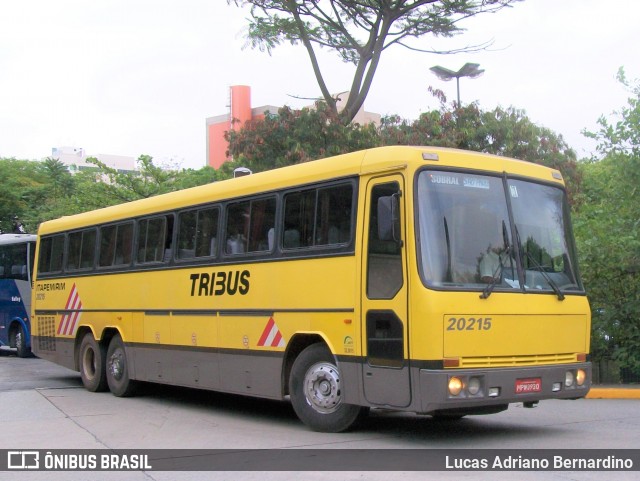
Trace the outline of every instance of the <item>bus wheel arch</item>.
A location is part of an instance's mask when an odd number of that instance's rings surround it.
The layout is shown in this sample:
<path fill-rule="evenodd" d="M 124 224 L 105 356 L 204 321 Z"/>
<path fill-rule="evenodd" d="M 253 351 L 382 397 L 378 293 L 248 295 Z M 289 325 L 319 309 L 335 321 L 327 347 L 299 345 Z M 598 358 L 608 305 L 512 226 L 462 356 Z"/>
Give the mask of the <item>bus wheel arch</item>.
<path fill-rule="evenodd" d="M 10 347 L 16 348 L 18 357 L 23 358 L 29 357 L 31 354 L 31 349 L 27 341 L 27 332 L 25 328 L 21 322 L 16 320 L 12 322 L 9 328 L 9 343 Z"/>
<path fill-rule="evenodd" d="M 325 340 L 321 335 L 305 333 L 306 334 L 295 334 L 287 345 L 283 362 L 282 383 L 284 396 L 290 394 L 289 387 L 291 372 L 292 367 L 296 359 L 305 348 L 317 343 L 322 343 L 327 345 Z"/>
<path fill-rule="evenodd" d="M 289 391 L 292 405 L 298 417 L 313 430 L 321 432 L 340 432 L 348 430 L 358 423 L 367 414 L 367 408 L 357 405 L 353 405 L 343 402 L 343 379 L 335 358 L 324 342 L 316 342 L 304 348 L 296 358 L 292 365 L 289 381 Z"/>

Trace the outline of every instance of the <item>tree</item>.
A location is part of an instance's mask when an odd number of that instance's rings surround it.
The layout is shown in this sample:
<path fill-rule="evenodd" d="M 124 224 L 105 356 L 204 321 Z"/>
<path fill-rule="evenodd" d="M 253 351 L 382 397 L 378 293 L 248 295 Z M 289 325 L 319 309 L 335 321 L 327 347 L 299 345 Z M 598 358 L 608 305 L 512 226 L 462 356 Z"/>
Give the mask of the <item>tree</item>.
<path fill-rule="evenodd" d="M 58 159 L 48 157 L 41 162 L 40 167 L 41 172 L 49 179 L 49 183 L 52 190 L 51 195 L 52 198 L 56 199 L 62 196 L 68 196 L 73 194 L 74 184 L 72 175 L 70 174 L 66 165 Z"/>
<path fill-rule="evenodd" d="M 3 180 L 3 187 L 0 191 L 0 232 L 12 232 L 16 216 L 29 233 L 35 233 L 40 223 L 47 220 L 88 211 L 127 201 L 213 182 L 224 178 L 210 166 L 197 170 L 192 169 L 180 170 L 164 170 L 154 165 L 152 157 L 144 155 L 138 159 L 140 171 L 134 172 L 121 172 L 107 166 L 96 159 L 92 159 L 96 169 L 85 169 L 72 176 L 64 164 L 56 159 L 48 158 L 41 162 L 0 158 L 0 176 Z"/>
<path fill-rule="evenodd" d="M 0 159 L 0 178 L 4 180 L 0 191 L 0 232 L 13 232 L 13 218 L 18 217 L 28 232 L 35 232 L 38 224 L 33 208 L 41 208 L 47 197 L 45 190 L 49 180 L 40 168 L 40 164 L 36 162 L 12 159 Z"/>
<path fill-rule="evenodd" d="M 617 119 L 613 123 L 603 115 L 599 120 L 599 131 L 584 133 L 598 141 L 598 155 L 581 166 L 584 176 L 583 186 L 574 216 L 574 222 L 584 280 L 588 290 L 593 312 L 593 351 L 596 359 L 611 356 L 623 367 L 640 375 L 640 189 L 640 81 L 629 82 L 621 68 L 617 77 L 630 94 L 627 104 L 616 115 Z"/>
<path fill-rule="evenodd" d="M 177 171 L 163 169 L 154 165 L 152 156 L 142 155 L 137 159 L 138 171 L 121 171 L 108 166 L 96 158 L 89 157 L 86 161 L 97 166 L 100 174 L 109 180 L 102 184 L 104 194 L 111 198 L 108 204 L 113 204 L 146 198 L 176 190 L 175 186 L 178 176 Z"/>
<path fill-rule="evenodd" d="M 431 91 L 440 101 L 439 109 L 426 112 L 413 122 L 394 116 L 384 117 L 380 130 L 382 144 L 424 145 L 456 148 L 510 157 L 541 164 L 561 171 L 566 182 L 570 202 L 579 190 L 581 181 L 575 151 L 568 146 L 562 136 L 545 127 L 539 126 L 528 118 L 525 111 L 511 107 L 507 108 L 497 107 L 492 110 L 482 111 L 475 102 L 461 107 L 457 103 L 447 104 L 445 95 L 439 90 Z"/>
<path fill-rule="evenodd" d="M 459 108 L 456 104 L 448 105 L 441 91 L 433 91 L 441 103 L 439 109 L 425 112 L 415 121 L 404 120 L 398 116 L 389 116 L 382 119 L 381 126 L 377 129 L 374 125 L 340 124 L 324 102 L 317 102 L 317 109 L 304 109 L 296 111 L 286 107 L 279 109 L 277 116 L 268 114 L 264 120 L 251 121 L 239 130 L 228 132 L 225 137 L 229 143 L 229 153 L 236 161 L 223 164 L 220 174 L 230 176 L 237 165 L 247 167 L 256 172 L 382 145 L 424 145 L 457 148 L 512 157 L 548 166 L 560 170 L 566 182 L 570 201 L 580 189 L 580 173 L 577 167 L 576 155 L 560 135 L 531 121 L 523 110 L 510 107 L 506 109 L 499 107 L 489 111 L 483 111 L 474 103 Z"/>
<path fill-rule="evenodd" d="M 250 121 L 239 130 L 227 132 L 225 137 L 229 143 L 229 153 L 235 161 L 223 164 L 223 169 L 231 171 L 238 166 L 250 168 L 253 172 L 257 172 L 363 149 L 380 145 L 380 140 L 374 124 L 363 125 L 355 124 L 343 125 L 336 121 L 335 116 L 323 102 L 318 102 L 315 109 L 292 110 L 288 107 L 280 108 L 277 114 L 273 115 L 268 113 L 264 120 Z"/>
<path fill-rule="evenodd" d="M 336 52 L 342 60 L 355 66 L 347 102 L 340 114 L 341 121 L 346 125 L 353 119 L 365 101 L 371 86 L 383 52 L 395 45 L 423 52 L 438 53 L 454 53 L 453 49 L 446 52 L 416 46 L 415 41 L 429 34 L 438 37 L 451 37 L 464 31 L 458 24 L 462 20 L 482 13 L 495 12 L 519 0 L 369 0 L 365 1 L 335 0 L 314 1 L 304 0 L 226 0 L 239 6 L 251 5 L 247 41 L 251 46 L 270 53 L 273 48 L 284 43 L 301 44 L 306 48 L 320 91 L 331 112 L 337 117 L 336 99 L 332 97 L 317 57 L 316 48 L 329 48 Z M 456 51 L 468 51 L 486 47 L 486 45 L 462 48 Z"/>

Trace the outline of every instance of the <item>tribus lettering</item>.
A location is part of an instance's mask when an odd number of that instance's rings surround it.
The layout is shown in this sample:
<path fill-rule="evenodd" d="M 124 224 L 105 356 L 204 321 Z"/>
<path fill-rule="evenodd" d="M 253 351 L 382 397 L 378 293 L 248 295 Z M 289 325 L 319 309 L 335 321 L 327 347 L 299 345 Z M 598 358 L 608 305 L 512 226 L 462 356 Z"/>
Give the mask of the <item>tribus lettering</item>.
<path fill-rule="evenodd" d="M 203 273 L 195 273 L 190 275 L 191 283 L 191 296 L 218 296 L 226 294 L 231 295 L 239 294 L 244 295 L 248 293 L 250 285 L 249 282 L 250 272 L 247 270 L 243 271 L 238 271 Z"/>

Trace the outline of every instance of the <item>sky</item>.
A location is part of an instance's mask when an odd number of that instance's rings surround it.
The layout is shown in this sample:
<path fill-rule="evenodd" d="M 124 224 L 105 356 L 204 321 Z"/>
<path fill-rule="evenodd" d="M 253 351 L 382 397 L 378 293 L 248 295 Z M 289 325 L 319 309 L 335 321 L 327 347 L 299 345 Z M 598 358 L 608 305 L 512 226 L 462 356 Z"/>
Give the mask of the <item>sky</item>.
<path fill-rule="evenodd" d="M 41 159 L 51 155 L 53 147 L 71 146 L 84 149 L 88 155 L 108 154 L 135 157 L 150 154 L 156 162 L 197 169 L 206 165 L 206 118 L 227 113 L 231 85 L 251 85 L 252 106 L 273 105 L 300 108 L 311 102 L 299 99 L 320 96 L 304 47 L 288 45 L 276 48 L 271 55 L 244 46 L 248 12 L 221 0 L 22 0 L 0 2 L 0 158 Z M 398 115 L 409 120 L 439 106 L 427 87 L 441 88 L 452 102 L 456 97 L 455 82 L 442 82 L 428 69 L 437 64 L 456 71 L 467 62 L 479 63 L 485 73 L 477 79 L 461 79 L 461 103 L 477 101 L 482 109 L 491 110 L 497 106 L 522 108 L 533 122 L 561 134 L 580 158 L 592 155 L 596 144 L 582 135 L 583 129 L 596 130 L 599 116 L 610 116 L 626 104 L 629 93 L 616 79 L 617 70 L 623 66 L 629 79 L 640 78 L 640 55 L 638 25 L 640 2 L 629 0 L 526 0 L 498 13 L 480 15 L 464 22 L 465 33 L 448 40 L 420 39 L 419 46 L 450 49 L 492 41 L 491 47 L 485 51 L 450 55 L 425 54 L 396 47 L 385 50 L 364 108 L 369 112 Z M 319 56 L 331 92 L 347 91 L 354 69 L 326 49 Z"/>

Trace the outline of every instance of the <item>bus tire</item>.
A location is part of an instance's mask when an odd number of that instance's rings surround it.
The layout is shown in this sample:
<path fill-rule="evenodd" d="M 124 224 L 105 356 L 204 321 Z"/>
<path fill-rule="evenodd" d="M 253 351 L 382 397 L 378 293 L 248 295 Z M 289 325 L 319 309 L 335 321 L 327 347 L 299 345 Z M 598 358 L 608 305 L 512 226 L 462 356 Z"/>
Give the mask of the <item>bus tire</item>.
<path fill-rule="evenodd" d="M 80 345 L 79 358 L 79 364 L 81 377 L 84 387 L 91 392 L 99 392 L 106 391 L 107 387 L 105 364 L 106 355 L 104 346 L 103 346 L 95 340 L 92 333 L 88 332 L 83 338 Z"/>
<path fill-rule="evenodd" d="M 138 383 L 130 379 L 128 371 L 128 365 L 125 348 L 121 336 L 118 334 L 111 339 L 107 352 L 106 361 L 106 376 L 109 389 L 116 397 L 127 397 L 133 395 Z"/>
<path fill-rule="evenodd" d="M 335 433 L 345 431 L 352 427 L 363 417 L 367 410 L 363 407 L 344 403 L 342 396 L 342 379 L 332 354 L 324 344 L 318 343 L 305 348 L 295 360 L 293 364 L 290 379 L 290 397 L 294 410 L 299 418 L 314 431 Z"/>
<path fill-rule="evenodd" d="M 21 358 L 25 358 L 31 356 L 31 350 L 27 347 L 26 340 L 26 334 L 22 325 L 18 325 L 14 333 L 14 341 L 17 352 L 17 356 Z"/>

